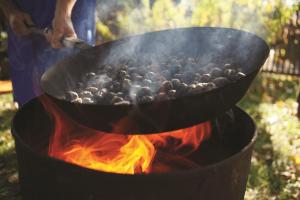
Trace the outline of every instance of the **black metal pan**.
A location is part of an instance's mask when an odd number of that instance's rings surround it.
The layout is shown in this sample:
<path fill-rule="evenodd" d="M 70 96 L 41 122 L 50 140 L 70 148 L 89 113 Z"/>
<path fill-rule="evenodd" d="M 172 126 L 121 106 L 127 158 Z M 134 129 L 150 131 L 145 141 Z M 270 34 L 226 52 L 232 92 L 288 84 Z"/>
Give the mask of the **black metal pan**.
<path fill-rule="evenodd" d="M 74 120 L 88 127 L 107 132 L 112 132 L 125 134 L 150 133 L 163 132 L 191 126 L 214 118 L 233 107 L 245 94 L 248 88 L 268 56 L 269 52 L 269 48 L 263 40 L 255 35 L 247 32 L 227 28 L 193 27 L 152 32 L 141 35 L 125 38 L 107 43 L 80 51 L 79 53 L 56 64 L 43 74 L 41 81 L 42 88 L 49 98 Z M 204 66 L 213 61 L 222 65 L 228 62 L 233 63 L 241 67 L 246 76 L 234 82 L 207 92 L 180 97 L 172 100 L 126 105 L 117 105 L 89 104 L 72 103 L 64 99 L 65 94 L 69 91 L 73 89 L 84 74 L 98 69 L 102 63 L 117 61 L 123 57 L 137 56 L 140 57 L 150 57 L 154 55 L 182 55 L 182 52 L 185 56 L 198 57 L 202 63 L 199 67 Z"/>

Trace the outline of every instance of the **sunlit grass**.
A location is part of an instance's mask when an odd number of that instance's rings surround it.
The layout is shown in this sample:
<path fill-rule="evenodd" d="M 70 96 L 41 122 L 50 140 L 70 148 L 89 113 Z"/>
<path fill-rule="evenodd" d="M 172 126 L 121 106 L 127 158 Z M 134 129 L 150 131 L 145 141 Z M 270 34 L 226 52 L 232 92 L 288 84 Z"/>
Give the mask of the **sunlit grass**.
<path fill-rule="evenodd" d="M 11 94 L 6 94 L 4 95 L 0 95 L 0 200 L 15 200 L 20 199 L 19 195 L 17 169 L 17 164 L 16 157 L 14 149 L 14 143 L 12 137 L 10 133 L 10 128 L 11 120 L 16 111 L 12 99 L 13 99 Z"/>
<path fill-rule="evenodd" d="M 12 117 L 13 116 L 15 112 L 15 108 L 13 103 L 12 100 L 12 96 L 11 94 L 7 94 L 5 95 L 1 95 L 0 102 L 0 156 L 1 156 L 6 152 L 9 150 L 13 149 L 14 147 L 12 139 L 10 132 L 10 125 Z"/>
<path fill-rule="evenodd" d="M 297 160 L 300 154 L 300 121 L 296 116 L 297 106 L 296 99 L 299 92 L 299 78 L 285 77 L 277 75 L 264 75 L 258 77 L 246 96 L 240 104 L 256 121 L 258 128 L 258 138 L 255 147 L 246 195 L 246 199 L 251 200 L 263 200 L 267 199 L 290 200 L 300 198 L 300 181 L 298 168 L 299 164 Z"/>

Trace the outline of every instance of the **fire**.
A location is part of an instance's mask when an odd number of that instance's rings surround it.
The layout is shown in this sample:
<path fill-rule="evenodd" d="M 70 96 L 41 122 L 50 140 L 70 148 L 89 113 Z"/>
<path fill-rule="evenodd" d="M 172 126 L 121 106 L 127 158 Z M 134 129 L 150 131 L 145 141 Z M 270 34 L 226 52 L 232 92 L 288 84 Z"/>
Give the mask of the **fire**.
<path fill-rule="evenodd" d="M 119 135 L 110 135 L 108 134 L 104 135 L 100 133 L 95 135 L 91 135 L 88 137 L 83 137 L 78 140 L 74 140 L 71 144 L 65 146 L 59 151 L 50 151 L 50 155 L 75 164 L 89 168 L 102 171 L 129 174 L 144 172 L 148 172 L 155 153 L 155 149 L 151 142 L 144 136 L 134 136 L 126 137 Z"/>
<path fill-rule="evenodd" d="M 49 149 L 49 155 L 58 159 L 84 167 L 100 171 L 124 174 L 132 174 L 168 171 L 172 170 L 172 166 L 168 166 L 169 162 L 177 161 L 189 166 L 195 166 L 196 164 L 186 158 L 186 157 L 198 148 L 202 141 L 209 138 L 211 133 L 211 126 L 209 121 L 196 126 L 169 132 L 147 135 L 125 135 L 106 133 L 85 128 L 67 119 L 65 115 L 59 111 L 57 107 L 47 100 L 43 99 L 46 110 L 54 116 L 55 130 L 50 142 Z"/>

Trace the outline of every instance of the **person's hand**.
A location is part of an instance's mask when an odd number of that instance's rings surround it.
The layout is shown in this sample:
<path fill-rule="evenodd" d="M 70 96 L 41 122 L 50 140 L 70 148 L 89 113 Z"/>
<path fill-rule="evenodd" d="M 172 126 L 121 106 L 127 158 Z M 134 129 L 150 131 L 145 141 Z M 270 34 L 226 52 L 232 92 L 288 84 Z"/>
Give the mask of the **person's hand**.
<path fill-rule="evenodd" d="M 16 35 L 23 36 L 29 35 L 31 32 L 29 26 L 31 26 L 35 23 L 33 23 L 30 15 L 24 12 L 18 10 L 14 10 L 10 12 L 6 15 L 8 22 L 12 30 Z"/>
<path fill-rule="evenodd" d="M 53 48 L 62 48 L 64 47 L 62 43 L 61 42 L 62 38 L 77 38 L 77 36 L 74 30 L 73 24 L 70 17 L 66 16 L 57 16 L 53 19 L 52 26 L 53 30 L 45 33 L 46 38 Z"/>
<path fill-rule="evenodd" d="M 52 29 L 54 30 L 46 32 L 45 35 L 47 39 L 53 48 L 63 48 L 62 39 L 65 38 L 77 38 L 77 36 L 74 30 L 73 24 L 71 19 L 72 11 L 73 8 L 76 2 L 76 0 L 60 0 L 56 2 L 55 16 L 52 22 Z"/>

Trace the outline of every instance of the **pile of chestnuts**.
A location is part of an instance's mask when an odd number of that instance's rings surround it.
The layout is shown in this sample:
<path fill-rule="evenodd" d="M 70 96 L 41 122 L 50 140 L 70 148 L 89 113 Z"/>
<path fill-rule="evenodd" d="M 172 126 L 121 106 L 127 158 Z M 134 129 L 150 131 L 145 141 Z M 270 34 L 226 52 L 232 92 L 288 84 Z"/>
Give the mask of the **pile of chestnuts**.
<path fill-rule="evenodd" d="M 115 64 L 103 64 L 93 71 L 82 75 L 81 80 L 78 80 L 77 87 L 66 93 L 65 99 L 73 103 L 94 104 L 101 104 L 124 105 L 144 103 L 155 101 L 160 101 L 169 100 L 184 96 L 197 94 L 209 91 L 227 85 L 240 79 L 246 75 L 240 67 L 230 63 L 222 64 L 211 63 L 204 65 L 200 65 L 198 59 L 189 57 L 179 56 L 171 56 L 166 59 L 153 61 L 145 59 L 136 59 L 132 58 L 120 60 Z"/>

